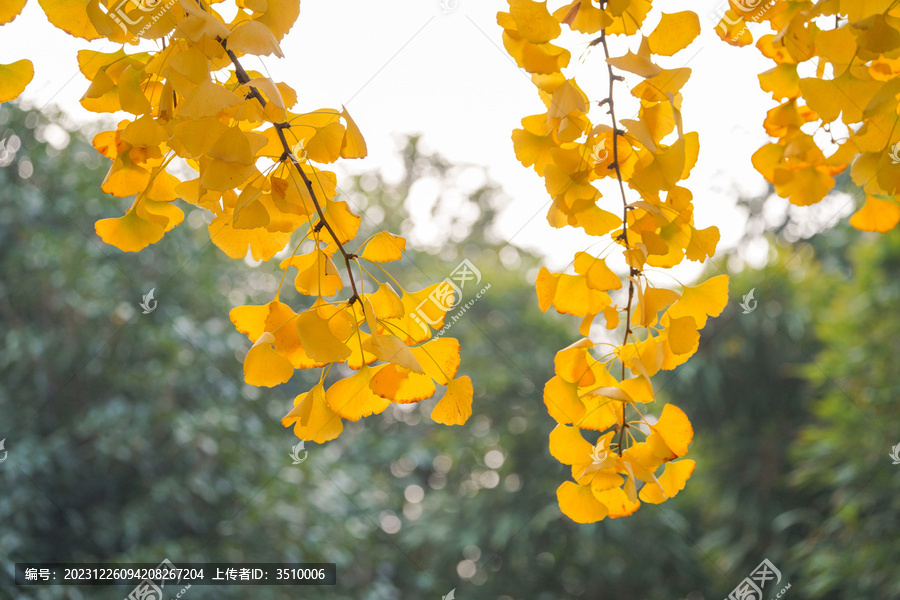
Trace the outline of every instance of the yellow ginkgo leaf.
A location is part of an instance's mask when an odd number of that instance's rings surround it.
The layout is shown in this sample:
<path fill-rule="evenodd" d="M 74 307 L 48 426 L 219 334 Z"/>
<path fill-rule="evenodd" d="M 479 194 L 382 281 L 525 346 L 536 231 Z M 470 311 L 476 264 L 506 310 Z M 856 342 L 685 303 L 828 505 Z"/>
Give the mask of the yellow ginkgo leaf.
<path fill-rule="evenodd" d="M 607 508 L 609 518 L 618 518 L 628 516 L 632 514 L 640 507 L 640 503 L 637 499 L 631 500 L 622 488 L 615 487 L 604 490 L 595 490 L 592 485 L 592 492 L 595 498 Z"/>
<path fill-rule="evenodd" d="M 554 299 L 558 288 L 560 274 L 552 273 L 545 267 L 541 267 L 537 276 L 536 283 L 536 287 L 540 310 L 546 312 L 552 305 Z"/>
<path fill-rule="evenodd" d="M 295 287 L 301 294 L 314 296 L 329 297 L 338 293 L 343 287 L 342 277 L 331 257 L 319 248 L 309 254 L 291 257 L 282 261 L 281 268 L 285 269 L 291 266 L 298 268 L 298 273 L 295 279 Z"/>
<path fill-rule="evenodd" d="M 411 347 L 410 350 L 422 368 L 425 374 L 441 385 L 446 385 L 455 378 L 460 364 L 460 342 L 453 338 L 440 337 L 427 342 L 419 346 Z"/>
<path fill-rule="evenodd" d="M 692 316 L 696 322 L 697 328 L 701 329 L 705 326 L 708 316 L 716 317 L 721 313 L 728 301 L 728 275 L 718 275 L 696 286 L 685 286 L 680 299 L 670 307 L 667 314 L 670 318 L 675 319 L 685 316 Z"/>
<path fill-rule="evenodd" d="M 609 58 L 605 61 L 615 68 L 646 78 L 655 77 L 663 70 L 653 62 L 653 57 L 651 54 L 649 41 L 646 36 L 641 36 L 641 44 L 636 54 L 630 51 L 624 56 Z"/>
<path fill-rule="evenodd" d="M 362 366 L 357 373 L 350 377 L 335 382 L 328 390 L 325 397 L 329 407 L 342 418 L 352 421 L 356 421 L 363 417 L 381 413 L 390 405 L 389 401 L 377 395 L 370 389 L 369 384 L 373 374 L 371 369 L 366 366 Z"/>
<path fill-rule="evenodd" d="M 603 235 L 613 230 L 616 226 L 621 225 L 621 221 L 612 213 L 601 208 L 595 204 L 592 200 L 581 203 L 575 203 L 568 218 L 568 224 L 573 226 L 582 228 L 588 235 L 597 236 Z"/>
<path fill-rule="evenodd" d="M 341 115 L 346 123 L 346 131 L 342 143 L 340 153 L 341 157 L 349 159 L 364 158 L 367 156 L 367 145 L 363 136 L 359 128 L 347 111 L 343 105 Z"/>
<path fill-rule="evenodd" d="M 355 237 L 360 225 L 361 217 L 350 210 L 347 203 L 342 201 L 337 202 L 333 201 L 326 201 L 324 208 L 325 217 L 338 239 L 342 244 L 351 240 Z M 329 231 L 323 228 L 319 233 L 320 238 L 328 244 L 330 249 L 336 250 L 332 237 Z"/>
<path fill-rule="evenodd" d="M 259 12 L 263 13 L 254 18 L 271 29 L 276 38 L 280 41 L 284 36 L 292 27 L 299 15 L 300 9 L 298 0 L 265 0 L 267 1 L 258 3 Z"/>
<path fill-rule="evenodd" d="M 624 407 L 624 402 L 607 397 L 600 394 L 586 394 L 580 398 L 585 408 L 584 416 L 575 423 L 579 428 L 597 431 L 603 431 L 617 424 L 621 424 Z"/>
<path fill-rule="evenodd" d="M 680 295 L 675 291 L 664 288 L 647 288 L 642 294 L 636 310 L 633 316 L 633 322 L 645 327 L 649 327 L 656 324 L 659 311 L 663 310 L 679 299 Z"/>
<path fill-rule="evenodd" d="M 409 347 L 398 336 L 387 334 L 389 335 L 375 335 L 368 338 L 362 345 L 363 350 L 375 355 L 378 359 L 404 368 L 419 374 L 424 374 L 425 372 L 419 364 Z"/>
<path fill-rule="evenodd" d="M 275 337 L 269 332 L 265 332 L 258 338 L 245 357 L 243 366 L 245 382 L 251 385 L 265 387 L 272 387 L 289 381 L 294 372 L 294 368 L 288 360 L 273 349 L 272 345 L 275 341 Z"/>
<path fill-rule="evenodd" d="M 567 481 L 560 485 L 556 493 L 561 512 L 577 523 L 593 523 L 604 519 L 609 513 L 607 507 L 596 499 L 589 485 L 579 485 L 571 481 Z"/>
<path fill-rule="evenodd" d="M 200 161 L 200 184 L 207 189 L 223 192 L 231 190 L 241 186 L 259 172 L 251 165 L 247 165 L 235 162 L 228 162 L 203 156 Z"/>
<path fill-rule="evenodd" d="M 689 132 L 684 137 L 677 140 L 669 147 L 661 147 L 657 153 L 648 153 L 645 163 L 636 168 L 631 183 L 644 194 L 656 194 L 662 190 L 671 190 L 683 179 L 687 177 L 695 164 L 699 153 L 699 140 L 696 132 Z"/>
<path fill-rule="evenodd" d="M 270 332 L 274 337 L 273 347 L 275 351 L 289 360 L 295 369 L 300 368 L 322 367 L 325 363 L 313 361 L 306 353 L 301 344 L 294 322 L 297 316 L 290 307 L 276 299 L 268 304 L 259 306 L 248 305 L 236 307 L 230 311 L 229 315 L 237 330 L 247 335 L 251 342 L 255 342 L 264 332 Z"/>
<path fill-rule="evenodd" d="M 565 465 L 574 465 L 590 463 L 593 446 L 583 438 L 578 427 L 561 424 L 558 424 L 551 432 L 549 436 L 549 449 L 552 456 Z"/>
<path fill-rule="evenodd" d="M 132 160 L 129 153 L 123 153 L 116 156 L 101 186 L 104 192 L 120 197 L 126 197 L 141 193 L 149 184 L 151 175 L 150 171 Z"/>
<path fill-rule="evenodd" d="M 309 356 L 315 360 L 327 363 L 336 362 L 343 362 L 351 353 L 350 348 L 333 334 L 329 326 L 328 320 L 322 318 L 314 308 L 299 315 L 296 320 L 296 327 L 301 343 Z"/>
<path fill-rule="evenodd" d="M 143 71 L 129 65 L 119 76 L 117 83 L 120 105 L 123 110 L 135 115 L 143 115 L 148 114 L 151 110 L 151 106 L 150 102 L 145 95 L 145 89 L 146 85 L 142 85 Z"/>
<path fill-rule="evenodd" d="M 294 424 L 294 433 L 300 439 L 322 443 L 338 437 L 343 429 L 341 417 L 332 410 L 326 401 L 323 384 L 319 383 L 307 393 L 297 396 L 294 402 L 295 406 L 282 420 L 283 426 L 288 427 Z"/>
<path fill-rule="evenodd" d="M 185 121 L 174 126 L 172 130 L 173 135 L 170 143 L 175 151 L 184 157 L 199 158 L 208 151 L 227 130 L 227 126 L 215 117 L 206 117 L 201 119 Z M 155 123 L 155 119 L 149 119 Z"/>
<path fill-rule="evenodd" d="M 603 310 L 604 317 L 606 321 L 606 329 L 613 330 L 617 328 L 619 323 L 619 310 L 617 306 L 608 306 Z M 588 335 L 586 334 L 582 333 L 582 335 Z"/>
<path fill-rule="evenodd" d="M 585 252 L 579 252 L 575 255 L 574 266 L 577 273 L 585 277 L 587 286 L 595 290 L 606 291 L 620 289 L 622 285 L 620 278 L 607 266 L 605 260 L 601 258 L 593 256 Z"/>
<path fill-rule="evenodd" d="M 686 249 L 685 255 L 689 260 L 698 261 L 702 261 L 714 255 L 720 238 L 719 228 L 715 226 L 711 226 L 704 229 L 697 229 L 692 227 L 692 230 L 690 242 Z"/>
<path fill-rule="evenodd" d="M 622 34 L 630 36 L 636 34 L 641 28 L 652 6 L 651 0 L 617 0 L 608 3 L 607 12 L 613 16 L 612 22 L 606 29 L 607 35 L 620 35 Z"/>
<path fill-rule="evenodd" d="M 593 494 L 599 499 L 603 497 L 601 492 L 615 488 L 621 487 L 624 482 L 624 478 L 619 474 L 608 471 L 601 471 L 590 477 L 590 487 Z M 579 483 L 585 483 L 583 480 Z"/>
<path fill-rule="evenodd" d="M 363 250 L 359 255 L 361 258 L 375 262 L 383 263 L 394 261 L 401 259 L 406 248 L 406 240 L 399 236 L 394 235 L 386 231 L 381 231 L 373 236 L 366 244 Z"/>
<path fill-rule="evenodd" d="M 733 46 L 742 47 L 748 45 L 753 42 L 753 37 L 749 30 L 745 21 L 739 12 L 729 8 L 722 17 L 716 27 L 716 33 L 722 40 Z"/>
<path fill-rule="evenodd" d="M 277 39 L 270 28 L 258 21 L 243 21 L 235 27 L 227 37 L 227 47 L 232 50 L 247 54 L 264 56 L 273 54 L 280 58 L 284 58 L 283 54 Z"/>
<path fill-rule="evenodd" d="M 683 489 L 694 470 L 696 465 L 695 461 L 688 459 L 667 463 L 662 475 L 658 478 L 658 482 L 649 482 L 642 488 L 639 496 L 642 501 L 654 504 L 658 504 L 672 498 Z"/>
<path fill-rule="evenodd" d="M 888 199 L 867 195 L 864 206 L 851 216 L 849 222 L 854 228 L 864 231 L 874 231 L 885 233 L 896 227 L 900 220 L 900 205 L 892 198 Z"/>
<path fill-rule="evenodd" d="M 644 441 L 633 444 L 623 452 L 623 460 L 629 467 L 635 478 L 645 482 L 651 482 L 655 480 L 655 472 L 667 459 L 674 458 L 666 447 L 664 449 L 668 454 L 660 455 L 651 443 Z"/>
<path fill-rule="evenodd" d="M 371 294 L 366 294 L 366 299 L 370 302 L 375 315 L 378 319 L 398 319 L 404 316 L 404 306 L 400 297 L 389 283 L 385 282 L 380 285 L 378 290 Z M 378 333 L 373 331 L 373 334 Z"/>
<path fill-rule="evenodd" d="M 444 395 L 434 408 L 431 414 L 432 421 L 446 425 L 464 425 L 472 413 L 473 388 L 471 380 L 468 376 L 462 376 L 449 382 Z"/>
<path fill-rule="evenodd" d="M 97 0 L 37 0 L 48 19 L 54 26 L 74 36 L 89 40 L 98 39 L 100 35 L 95 28 L 88 14 L 88 7 Z"/>
<path fill-rule="evenodd" d="M 680 90 L 689 79 L 691 72 L 690 68 L 685 67 L 670 70 L 664 69 L 656 76 L 646 79 L 634 87 L 631 92 L 635 97 L 652 102 L 659 102 L 668 101 L 670 93 L 674 96 L 680 94 Z"/>
<path fill-rule="evenodd" d="M 7 65 L 0 64 L 0 103 L 11 101 L 18 97 L 32 80 L 34 75 L 33 65 L 30 60 L 23 59 Z"/>
<path fill-rule="evenodd" d="M 19 15 L 26 4 L 27 0 L 5 0 L 0 6 L 0 26 L 11 22 Z"/>
<path fill-rule="evenodd" d="M 554 359 L 555 373 L 565 381 L 577 384 L 581 387 L 589 386 L 595 383 L 594 373 L 591 369 L 591 365 L 598 361 L 587 351 L 594 346 L 588 338 L 583 338 L 557 353 Z"/>
<path fill-rule="evenodd" d="M 225 254 L 234 259 L 242 259 L 247 255 L 249 246 L 251 256 L 255 260 L 268 260 L 284 248 L 290 239 L 290 233 L 278 232 L 269 232 L 263 228 L 247 229 L 234 229 L 231 215 L 222 215 L 216 217 L 209 225 L 210 238 Z"/>
<path fill-rule="evenodd" d="M 797 70 L 797 65 L 788 63 L 782 63 L 758 76 L 761 89 L 772 94 L 773 98 L 778 101 L 796 97 L 800 95 L 799 78 Z"/>
<path fill-rule="evenodd" d="M 589 314 L 597 314 L 605 309 L 611 302 L 610 296 L 604 292 L 588 287 L 586 277 L 565 274 L 559 276 L 559 282 L 553 302 L 553 305 L 559 313 L 583 317 Z"/>
<path fill-rule="evenodd" d="M 433 380 L 427 376 L 404 369 L 394 364 L 388 364 L 381 367 L 371 379 L 370 384 L 372 391 L 381 397 L 397 403 L 414 403 L 433 396 L 436 390 Z"/>
<path fill-rule="evenodd" d="M 700 335 L 697 327 L 696 322 L 692 316 L 683 316 L 685 317 L 675 318 L 670 320 L 670 324 L 667 330 L 668 336 L 668 342 L 673 353 L 678 354 L 694 353 L 698 347 Z"/>
<path fill-rule="evenodd" d="M 549 42 L 560 35 L 561 29 L 558 21 L 549 13 L 546 2 L 539 2 L 532 0 L 509 0 L 510 10 L 510 15 L 515 23 L 518 33 L 531 43 L 538 44 Z"/>
<path fill-rule="evenodd" d="M 156 148 L 169 139 L 169 135 L 165 128 L 160 125 L 151 115 L 146 115 L 137 119 L 125 127 L 121 132 L 120 137 L 122 141 L 126 142 L 134 147 L 149 148 Z"/>
<path fill-rule="evenodd" d="M 612 23 L 612 17 L 603 10 L 593 4 L 592 0 L 576 0 L 570 4 L 562 7 L 552 14 L 561 23 L 567 24 L 571 29 L 584 33 L 594 33 L 607 26 Z"/>
<path fill-rule="evenodd" d="M 145 219 L 138 215 L 134 208 L 130 208 L 123 217 L 102 219 L 96 222 L 95 229 L 98 235 L 104 242 L 127 252 L 137 252 L 160 240 L 167 230 L 166 223 L 162 224 Z"/>
<path fill-rule="evenodd" d="M 551 417 L 559 423 L 568 424 L 579 422 L 585 415 L 585 406 L 579 398 L 576 384 L 564 380 L 558 376 L 554 376 L 545 385 L 543 393 L 543 400 Z"/>
<path fill-rule="evenodd" d="M 700 23 L 697 14 L 691 10 L 675 13 L 663 13 L 660 22 L 647 38 L 652 52 L 657 55 L 670 56 L 687 47 L 700 34 Z"/>
<path fill-rule="evenodd" d="M 676 406 L 671 404 L 666 404 L 657 422 L 651 426 L 652 432 L 647 441 L 652 445 L 654 436 L 658 436 L 674 456 L 680 457 L 687 453 L 688 446 L 693 438 L 693 429 L 690 422 L 684 412 Z"/>
<path fill-rule="evenodd" d="M 241 104 L 242 100 L 239 96 L 227 89 L 210 81 L 204 81 L 178 106 L 177 116 L 191 120 L 196 120 L 205 117 L 217 116 L 227 108 Z"/>
<path fill-rule="evenodd" d="M 514 31 L 504 30 L 502 40 L 507 51 L 516 61 L 519 67 L 530 73 L 539 73 L 546 74 L 559 72 L 568 65 L 572 55 L 568 50 L 550 43 L 540 44 L 533 44 Z"/>
<path fill-rule="evenodd" d="M 251 342 L 255 342 L 266 330 L 266 322 L 272 306 L 276 301 L 272 303 L 264 305 L 248 305 L 238 306 L 232 309 L 229 314 L 231 321 L 235 326 L 236 330 L 247 335 Z"/>
<path fill-rule="evenodd" d="M 198 5 L 187 3 L 181 5 L 192 14 L 178 22 L 178 31 L 192 42 L 203 45 L 205 37 L 210 41 L 227 38 L 230 32 L 228 28 L 219 15 L 207 11 L 197 10 Z"/>

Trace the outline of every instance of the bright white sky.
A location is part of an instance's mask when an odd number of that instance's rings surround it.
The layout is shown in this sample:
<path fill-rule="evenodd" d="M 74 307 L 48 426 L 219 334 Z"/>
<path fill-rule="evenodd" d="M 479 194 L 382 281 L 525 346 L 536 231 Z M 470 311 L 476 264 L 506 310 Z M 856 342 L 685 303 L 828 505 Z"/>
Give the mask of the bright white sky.
<path fill-rule="evenodd" d="M 502 219 L 503 234 L 515 244 L 538 250 L 547 255 L 550 268 L 561 268 L 590 243 L 574 229 L 554 230 L 544 220 L 549 200 L 541 178 L 515 160 L 510 134 L 524 116 L 545 110 L 529 78 L 502 49 L 501 32 L 495 14 L 507 8 L 506 0 L 445 0 L 453 9 L 444 14 L 439 0 L 394 0 L 388 3 L 359 0 L 303 0 L 299 21 L 281 44 L 287 59 L 266 58 L 263 65 L 249 60 L 245 67 L 268 72 L 298 90 L 300 112 L 345 104 L 367 138 L 369 157 L 362 161 L 342 161 L 349 173 L 380 169 L 389 176 L 398 172 L 398 140 L 402 134 L 421 133 L 426 146 L 457 162 L 484 165 L 512 199 Z M 761 122 L 774 103 L 759 87 L 756 75 L 772 66 L 753 46 L 737 50 L 715 37 L 713 14 L 721 0 L 660 0 L 656 3 L 669 13 L 690 8 L 699 13 L 704 31 L 693 45 L 661 65 L 666 67 L 689 66 L 694 74 L 683 90 L 684 131 L 699 131 L 701 147 L 699 161 L 686 185 L 693 192 L 698 227 L 716 224 L 722 233 L 720 248 L 733 246 L 744 230 L 745 216 L 734 207 L 736 196 L 762 194 L 767 185 L 750 163 L 751 154 L 767 140 Z M 97 118 L 77 103 L 88 84 L 78 71 L 75 52 L 85 46 L 112 52 L 116 46 L 73 38 L 48 24 L 36 0 L 31 0 L 19 19 L 0 30 L 0 55 L 5 63 L 27 57 L 34 61 L 37 75 L 23 97 L 33 105 L 56 104 L 79 121 Z M 603 98 L 605 70 L 599 47 L 582 61 L 578 60 L 587 40 L 574 47 L 572 64 L 580 85 L 595 99 Z M 410 200 L 420 207 L 434 201 L 435 190 L 424 185 Z M 619 118 L 633 118 L 625 86 L 620 85 Z M 421 222 L 411 244 L 440 235 Z M 765 258 L 765 246 L 749 250 L 748 260 L 757 263 Z M 839 204 L 811 209 L 830 219 Z M 698 270 L 689 268 L 678 276 L 689 279 Z M 624 47 L 613 46 L 612 54 L 624 54 Z M 651 31 L 656 19 L 645 24 L 645 32 Z"/>

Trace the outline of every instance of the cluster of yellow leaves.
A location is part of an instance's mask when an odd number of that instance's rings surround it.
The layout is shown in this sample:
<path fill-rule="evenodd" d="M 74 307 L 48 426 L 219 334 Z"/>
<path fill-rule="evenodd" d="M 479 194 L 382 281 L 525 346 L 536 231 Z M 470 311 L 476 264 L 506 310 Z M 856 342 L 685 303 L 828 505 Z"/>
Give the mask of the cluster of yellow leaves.
<path fill-rule="evenodd" d="M 776 140 L 760 148 L 753 157 L 754 166 L 772 184 L 779 195 L 802 207 L 820 202 L 835 186 L 835 176 L 851 165 L 850 178 L 865 192 L 865 203 L 851 218 L 849 223 L 860 230 L 887 232 L 900 222 L 900 126 L 900 9 L 893 0 L 829 0 L 820 2 L 780 0 L 755 20 L 767 22 L 778 33 L 762 36 L 755 46 L 776 65 L 759 76 L 760 86 L 780 104 L 768 112 L 763 127 Z M 826 155 L 814 137 L 820 130 L 831 136 L 833 151 Z M 743 46 L 753 41 L 749 33 L 736 40 L 724 37 L 730 43 Z M 847 131 L 846 136 L 835 139 L 834 130 Z M 814 73 L 812 77 L 801 77 L 804 69 Z"/>
<path fill-rule="evenodd" d="M 509 0 L 509 12 L 497 13 L 506 50 L 531 77 L 547 112 L 526 117 L 512 136 L 518 160 L 542 176 L 553 203 L 546 218 L 553 227 L 577 226 L 592 236 L 610 236 L 620 247 L 629 270 L 626 293 L 622 280 L 606 263 L 605 257 L 579 251 L 573 260 L 574 274 L 539 271 L 536 286 L 540 307 L 581 318 L 581 340 L 556 354 L 556 375 L 545 385 L 544 402 L 558 425 L 550 437 L 551 454 L 573 469 L 573 480 L 560 485 L 557 494 L 561 510 L 578 523 L 630 515 L 643 502 L 659 503 L 677 494 L 694 469 L 693 460 L 671 461 L 684 455 L 692 438 L 691 425 L 681 410 L 668 404 L 655 424 L 643 416 L 640 407 L 655 400 L 651 377 L 662 369 L 671 369 L 685 362 L 698 349 L 699 333 L 709 316 L 718 316 L 727 302 L 727 276 L 716 277 L 680 292 L 651 286 L 644 273 L 646 267 L 671 268 L 686 259 L 701 262 L 714 254 L 719 237 L 717 227 L 695 228 L 691 192 L 678 184 L 688 177 L 700 151 L 697 133 L 683 133 L 681 117 L 682 89 L 690 74 L 689 68 L 663 68 L 654 62 L 656 56 L 672 56 L 689 45 L 699 33 L 699 17 L 690 11 L 661 15 L 658 25 L 646 36 L 641 29 L 652 8 L 651 0 L 575 1 L 553 10 L 534 0 Z M 562 34 L 562 25 L 594 37 L 590 45 L 602 44 L 612 85 L 623 78 L 612 71 L 624 71 L 641 79 L 630 90 L 640 106 L 637 118 L 616 122 L 613 97 L 598 102 L 613 116 L 610 125 L 593 122 L 590 99 L 574 79 L 563 74 L 571 59 L 570 51 L 551 43 Z M 625 329 L 621 344 L 599 344 L 588 339 L 600 314 L 607 330 Z M 608 56 L 607 35 L 626 35 L 635 40 L 637 49 L 617 58 Z M 605 204 L 600 186 L 607 182 L 622 197 Z M 600 437 L 593 444 L 583 439 L 582 429 Z M 621 184 L 627 185 L 638 198 L 629 202 Z M 608 347 L 599 359 L 590 352 L 597 346 Z M 625 412 L 634 412 L 638 418 L 629 422 Z M 642 432 L 646 441 L 636 441 L 635 432 Z M 622 296 L 616 303 L 610 293 Z"/>
<path fill-rule="evenodd" d="M 94 147 L 113 162 L 101 188 L 110 195 L 135 199 L 124 216 L 97 221 L 96 232 L 106 242 L 125 251 L 138 251 L 157 241 L 184 219 L 176 199 L 211 211 L 210 240 L 231 258 L 267 261 L 289 246 L 295 251 L 279 265 L 286 276 L 293 268 L 295 289 L 310 301 L 298 312 L 279 300 L 281 285 L 272 302 L 259 306 L 238 306 L 231 311 L 231 321 L 253 344 L 243 363 L 246 383 L 269 387 L 289 382 L 296 369 L 322 369 L 318 385 L 296 397 L 294 408 L 281 421 L 303 439 L 323 442 L 339 435 L 343 419 L 354 420 L 384 411 L 391 403 L 413 403 L 435 395 L 437 383 L 448 388 L 431 415 L 437 422 L 462 425 L 471 414 L 472 386 L 468 376 L 457 377 L 461 350 L 455 338 L 431 339 L 431 331 L 417 316 L 425 314 L 430 325 L 442 328 L 448 304 L 433 300 L 447 295 L 451 283 L 443 282 L 417 292 L 397 291 L 389 282 L 380 282 L 365 266 L 400 260 L 407 246 L 404 238 L 382 231 L 363 241 L 353 254 L 344 247 L 356 238 L 362 219 L 337 197 L 337 176 L 321 167 L 343 158 L 363 158 L 367 152 L 365 139 L 345 108 L 294 112 L 298 94 L 289 86 L 242 67 L 241 56 L 282 56 L 280 43 L 299 15 L 299 0 L 236 0 L 228 9 L 236 15 L 228 21 L 212 6 L 222 1 L 153 2 L 153 19 L 139 3 L 40 0 L 52 23 L 85 40 L 100 37 L 125 44 L 146 38 L 163 40 L 158 51 L 129 53 L 123 48 L 111 54 L 85 50 L 78 53 L 79 69 L 91 83 L 81 102 L 90 111 L 109 113 L 124 111 L 132 116 L 94 138 Z M 349 280 L 348 298 L 337 299 Z M 336 376 L 343 368 L 353 374 L 341 379 Z"/>
<path fill-rule="evenodd" d="M 0 103 L 11 101 L 18 97 L 32 80 L 34 75 L 33 63 L 29 60 L 23 59 L 10 64 L 0 64 Z M 0 26 L 10 23 L 22 12 L 27 0 L 4 0 L 0 5 Z"/>

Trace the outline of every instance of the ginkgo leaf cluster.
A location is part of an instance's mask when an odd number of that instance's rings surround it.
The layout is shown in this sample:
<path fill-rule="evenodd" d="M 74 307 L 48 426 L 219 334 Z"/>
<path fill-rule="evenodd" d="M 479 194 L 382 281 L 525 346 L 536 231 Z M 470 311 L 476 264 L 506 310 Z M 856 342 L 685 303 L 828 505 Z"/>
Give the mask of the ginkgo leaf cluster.
<path fill-rule="evenodd" d="M 667 404 L 655 423 L 644 415 L 645 407 L 656 399 L 651 379 L 659 371 L 683 364 L 699 347 L 699 333 L 709 317 L 719 315 L 727 301 L 727 276 L 719 276 L 679 292 L 652 286 L 645 270 L 671 268 L 686 259 L 701 262 L 713 255 L 720 236 L 716 227 L 699 228 L 694 224 L 692 194 L 682 183 L 695 165 L 700 148 L 697 133 L 682 131 L 682 89 L 692 72 L 686 67 L 664 68 L 656 58 L 673 56 L 690 45 L 701 29 L 695 12 L 661 13 L 657 25 L 645 36 L 644 25 L 653 7 L 649 0 L 597 2 L 581 0 L 555 7 L 532 0 L 509 0 L 509 11 L 497 13 L 505 47 L 519 66 L 529 73 L 546 110 L 524 118 L 512 137 L 517 159 L 541 175 L 552 203 L 546 218 L 552 227 L 578 227 L 588 235 L 611 241 L 621 254 L 628 273 L 623 278 L 606 263 L 611 253 L 577 252 L 571 264 L 572 272 L 554 273 L 543 267 L 537 276 L 536 289 L 540 308 L 579 317 L 582 339 L 555 354 L 555 374 L 544 387 L 544 403 L 558 425 L 550 435 L 550 454 L 572 468 L 572 480 L 562 484 L 556 493 L 562 512 L 581 523 L 631 515 L 642 502 L 659 503 L 679 493 L 695 465 L 684 457 L 693 434 L 688 417 L 678 408 Z M 606 59 L 595 67 L 609 73 L 607 97 L 591 97 L 567 71 L 573 56 L 569 49 L 554 43 L 564 28 L 592 36 L 588 47 L 602 46 Z M 626 78 L 634 81 L 629 90 L 640 106 L 634 119 L 617 119 L 613 86 Z M 610 56 L 607 41 L 612 34 L 634 42 L 623 56 Z M 622 342 L 594 342 L 604 330 Z"/>
<path fill-rule="evenodd" d="M 848 169 L 864 203 L 850 219 L 850 224 L 860 230 L 886 232 L 900 223 L 900 136 L 898 103 L 900 66 L 900 6 L 888 0 L 833 0 L 818 2 L 790 0 L 778 2 L 749 14 L 737 4 L 724 16 L 718 28 L 720 37 L 732 45 L 745 46 L 753 42 L 746 22 L 767 24 L 775 32 L 760 36 L 755 47 L 775 65 L 758 76 L 761 88 L 780 104 L 768 111 L 763 126 L 773 140 L 753 154 L 753 165 L 774 187 L 777 194 L 800 207 L 818 203 L 835 187 L 837 175 Z M 728 33 L 738 26 L 743 33 L 736 37 Z"/>
<path fill-rule="evenodd" d="M 86 109 L 100 113 L 127 113 L 115 129 L 98 134 L 92 143 L 112 164 L 102 184 L 103 192 L 132 201 L 124 215 L 99 220 L 95 227 L 100 239 L 125 251 L 139 251 L 156 242 L 185 219 L 177 200 L 212 213 L 208 228 L 211 241 L 230 258 L 267 261 L 286 250 L 293 250 L 280 263 L 282 282 L 269 304 L 234 307 L 230 319 L 252 344 L 243 361 L 244 378 L 249 385 L 270 387 L 289 382 L 297 369 L 320 369 L 319 383 L 297 397 L 282 422 L 301 438 L 322 443 L 339 435 L 343 422 L 383 412 L 392 403 L 406 404 L 432 397 L 441 385 L 447 389 L 431 415 L 441 424 L 464 424 L 470 415 L 473 392 L 470 378 L 458 374 L 461 346 L 452 338 L 432 339 L 431 328 L 415 317 L 424 310 L 429 325 L 440 328 L 450 304 L 432 300 L 447 296 L 447 281 L 414 292 L 403 289 L 381 265 L 403 258 L 407 241 L 383 230 L 362 241 L 358 236 L 363 216 L 339 196 L 337 176 L 326 167 L 341 159 L 364 158 L 368 152 L 364 136 L 346 108 L 299 109 L 297 90 L 259 72 L 246 70 L 241 61 L 244 56 L 283 57 L 281 42 L 299 16 L 299 0 L 225 1 L 226 12 L 216 10 L 221 1 L 185 0 L 175 3 L 155 3 L 151 20 L 144 4 L 40 1 L 50 21 L 74 36 L 123 43 L 115 52 L 79 51 L 78 66 L 90 83 L 80 102 Z M 288 274 L 305 302 L 296 310 L 279 299 Z M 158 40 L 156 51 L 128 51 L 140 39 Z"/>

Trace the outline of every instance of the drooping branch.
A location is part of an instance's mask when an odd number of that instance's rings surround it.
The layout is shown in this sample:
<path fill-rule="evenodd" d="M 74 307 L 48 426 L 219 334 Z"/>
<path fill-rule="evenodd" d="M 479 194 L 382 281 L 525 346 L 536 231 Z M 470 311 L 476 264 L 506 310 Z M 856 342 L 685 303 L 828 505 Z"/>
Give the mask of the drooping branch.
<path fill-rule="evenodd" d="M 622 133 L 618 126 L 615 110 L 614 89 L 615 81 L 622 81 L 623 77 L 615 74 L 611 65 L 608 60 L 610 58 L 605 29 L 600 32 L 599 42 L 603 48 L 606 61 L 609 81 L 608 96 L 604 103 L 608 105 L 608 112 L 611 116 L 613 136 L 613 163 L 608 167 L 615 170 L 623 204 L 622 220 L 623 228 L 619 237 L 623 242 L 627 252 L 630 248 L 628 238 L 628 206 L 621 169 L 619 162 L 618 141 L 619 137 Z M 635 285 L 633 278 L 641 273 L 629 264 L 630 272 L 628 279 L 628 296 L 626 308 L 625 330 L 623 346 L 627 344 L 632 331 L 631 326 L 631 316 Z M 619 432 L 618 449 L 619 457 L 623 452 L 623 446 L 625 431 L 628 427 L 623 406 L 622 421 Z M 620 358 L 622 371 L 622 379 L 625 380 L 625 362 Z"/>
<path fill-rule="evenodd" d="M 280 160 L 282 162 L 289 160 L 303 180 L 314 205 L 320 220 L 315 229 L 317 231 L 323 227 L 328 231 L 342 255 L 349 278 L 353 294 L 347 302 L 351 305 L 357 301 L 361 302 L 358 290 L 351 267 L 350 261 L 353 256 L 347 252 L 331 225 L 327 220 L 321 205 L 316 195 L 311 181 L 301 167 L 297 158 L 293 153 L 284 133 L 284 129 L 290 128 L 290 122 L 273 123 L 283 149 L 283 153 Z M 255 98 L 264 109 L 268 102 L 256 87 L 249 85 L 251 79 L 232 50 L 227 48 L 227 40 L 218 39 L 234 66 L 237 79 L 243 85 L 248 85 L 250 91 L 246 97 Z"/>

